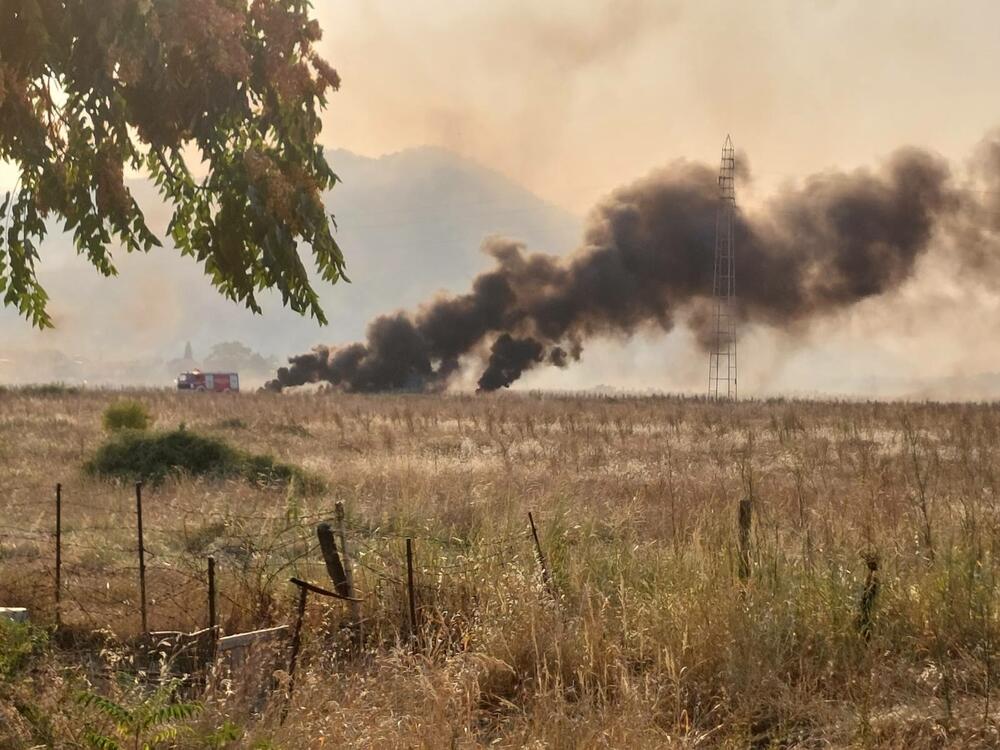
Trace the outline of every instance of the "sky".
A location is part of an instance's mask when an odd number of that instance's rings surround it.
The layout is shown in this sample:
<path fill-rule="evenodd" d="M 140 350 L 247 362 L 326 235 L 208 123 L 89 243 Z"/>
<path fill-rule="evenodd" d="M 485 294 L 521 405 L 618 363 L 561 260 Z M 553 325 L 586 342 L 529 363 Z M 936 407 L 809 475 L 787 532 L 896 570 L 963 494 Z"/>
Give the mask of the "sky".
<path fill-rule="evenodd" d="M 314 0 L 315 11 L 325 32 L 319 47 L 343 78 L 342 90 L 331 97 L 322 140 L 326 145 L 373 157 L 426 143 L 446 147 L 498 170 L 566 209 L 583 212 L 608 189 L 676 158 L 712 160 L 728 132 L 753 167 L 756 191 L 822 169 L 870 164 L 901 143 L 928 147 L 954 159 L 964 159 L 985 131 L 1000 125 L 1000 45 L 996 44 L 1000 5 L 990 0 L 877 0 L 756 0 L 750 4 L 719 0 L 425 0 L 419 4 L 388 0 Z M 0 183 L 11 184 L 12 170 L 0 168 Z"/>
<path fill-rule="evenodd" d="M 944 3 L 939 0 L 757 0 L 753 2 L 645 0 L 515 0 L 340 1 L 320 0 L 315 4 L 326 35 L 321 46 L 344 80 L 327 113 L 324 137 L 337 146 L 372 156 L 427 142 L 447 147 L 505 173 L 543 197 L 581 213 L 610 188 L 677 158 L 716 161 L 725 134 L 730 133 L 755 174 L 754 190 L 766 192 L 783 181 L 832 167 L 843 169 L 875 162 L 900 144 L 920 145 L 962 161 L 986 131 L 1000 124 L 1000 46 L 996 42 L 1000 3 L 978 0 Z"/>
<path fill-rule="evenodd" d="M 425 0 L 419 4 L 390 0 L 314 0 L 324 34 L 320 50 L 342 77 L 342 90 L 331 96 L 321 140 L 326 146 L 375 157 L 429 144 L 451 150 L 507 177 L 551 203 L 581 218 L 607 192 L 677 158 L 717 164 L 723 139 L 730 133 L 751 175 L 736 185 L 740 204 L 751 207 L 782 187 L 817 172 L 876 165 L 896 147 L 913 144 L 938 153 L 957 166 L 967 165 L 980 138 L 1000 125 L 1000 44 L 996 43 L 1000 3 L 975 0 L 947 3 L 929 0 L 756 0 L 752 2 L 644 0 L 493 0 Z M 874 378 L 947 377 L 969 372 L 1000 372 L 1000 358 L 981 342 L 1000 334 L 1000 299 L 992 289 L 966 284 L 939 263 L 928 262 L 897 295 L 867 302 L 847 313 L 820 321 L 794 343 L 765 330 L 746 331 L 742 345 L 745 383 L 758 393 L 810 392 L 820 372 L 826 385 L 850 381 L 850 390 Z M 524 380 L 528 387 L 584 387 L 608 382 L 625 387 L 699 388 L 707 367 L 681 331 L 667 340 L 647 335 L 628 345 L 597 342 L 592 355 L 570 373 L 541 371 Z M 44 335 L 17 329 L 18 341 L 45 345 Z M 171 301 L 160 300 L 158 318 L 171 318 Z M 12 183 L 12 171 L 0 167 L 0 185 Z M 145 310 L 134 310 L 126 318 L 143 319 Z M 6 314 L 0 334 L 14 325 Z M 155 289 L 141 298 L 156 301 Z"/>
<path fill-rule="evenodd" d="M 753 205 L 786 184 L 817 172 L 876 165 L 900 145 L 915 145 L 934 151 L 960 166 L 967 164 L 980 138 L 1000 125 L 1000 44 L 996 43 L 1000 4 L 989 0 L 758 0 L 754 2 L 643 0 L 462 0 L 321 2 L 316 4 L 325 33 L 323 49 L 344 80 L 326 116 L 325 138 L 357 153 L 376 155 L 423 143 L 444 146 L 506 174 L 544 198 L 580 215 L 611 189 L 679 158 L 716 163 L 724 136 L 730 133 L 753 178 L 737 186 L 740 204 Z M 932 264 L 896 296 L 866 303 L 850 313 L 821 321 L 793 346 L 765 331 L 747 332 L 742 345 L 746 382 L 761 392 L 810 392 L 811 383 L 849 382 L 848 391 L 862 383 L 1000 370 L 1000 358 L 981 342 L 994 331 L 1000 301 L 992 291 L 968 286 Z M 571 375 L 543 370 L 527 381 L 541 386 L 590 385 L 606 380 L 629 387 L 665 382 L 655 372 L 671 372 L 670 384 L 701 382 L 704 358 L 673 356 L 685 347 L 682 334 L 665 344 L 655 336 L 625 348 L 613 343 L 595 357 L 604 367 L 583 366 Z"/>

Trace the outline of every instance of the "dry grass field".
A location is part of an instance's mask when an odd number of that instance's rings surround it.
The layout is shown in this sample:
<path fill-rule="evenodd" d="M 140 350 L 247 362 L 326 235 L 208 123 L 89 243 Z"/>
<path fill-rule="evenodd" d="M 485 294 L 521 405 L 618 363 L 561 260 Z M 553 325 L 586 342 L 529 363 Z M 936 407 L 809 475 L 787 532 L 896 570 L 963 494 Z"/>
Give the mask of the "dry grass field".
<path fill-rule="evenodd" d="M 999 745 L 997 559 L 1000 552 L 1000 409 L 987 405 L 772 402 L 721 404 L 670 398 L 601 399 L 566 396 L 384 396 L 69 392 L 37 390 L 0 391 L 0 605 L 27 606 L 38 629 L 5 628 L 0 654 L 0 748 L 92 747 L 119 731 L 121 747 L 239 748 L 574 748 L 578 747 L 685 748 L 985 748 Z M 329 587 L 314 528 L 342 501 L 363 622 L 364 648 L 351 647 L 350 605 L 316 596 L 309 598 L 294 694 L 286 701 L 287 674 L 276 671 L 277 689 L 261 702 L 232 682 L 215 681 L 190 711 L 156 711 L 170 704 L 130 662 L 129 641 L 139 630 L 134 489 L 87 475 L 82 468 L 107 437 L 100 417 L 110 402 L 126 397 L 142 401 L 156 418 L 152 431 L 178 427 L 292 464 L 323 483 L 322 489 L 181 477 L 143 488 L 150 629 L 192 631 L 207 625 L 206 557 L 217 560 L 219 622 L 225 634 L 294 621 L 293 575 Z M 53 629 L 55 483 L 62 483 L 62 628 Z M 418 634 L 410 638 L 404 540 L 413 538 Z M 532 511 L 552 582 L 543 582 L 528 525 Z M 80 695 L 104 696 L 130 711 L 131 723 Z M 748 498 L 752 527 L 741 545 L 738 517 L 741 499 Z"/>

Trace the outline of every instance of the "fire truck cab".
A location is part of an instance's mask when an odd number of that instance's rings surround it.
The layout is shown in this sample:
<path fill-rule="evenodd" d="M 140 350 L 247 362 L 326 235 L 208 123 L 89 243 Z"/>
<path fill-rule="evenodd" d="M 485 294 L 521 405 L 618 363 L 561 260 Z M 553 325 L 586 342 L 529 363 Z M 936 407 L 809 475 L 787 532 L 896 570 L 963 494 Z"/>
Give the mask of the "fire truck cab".
<path fill-rule="evenodd" d="M 239 392 L 239 378 L 237 373 L 205 373 L 198 370 L 180 373 L 176 381 L 178 390 L 208 391 L 221 392 Z"/>

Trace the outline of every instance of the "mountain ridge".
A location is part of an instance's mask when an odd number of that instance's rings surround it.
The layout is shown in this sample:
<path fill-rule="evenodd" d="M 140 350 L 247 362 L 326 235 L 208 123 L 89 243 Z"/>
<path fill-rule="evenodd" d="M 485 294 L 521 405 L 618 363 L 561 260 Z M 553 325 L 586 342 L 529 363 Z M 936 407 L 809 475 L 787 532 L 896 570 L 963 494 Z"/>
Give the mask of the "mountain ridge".
<path fill-rule="evenodd" d="M 141 257 L 114 251 L 121 276 L 107 280 L 75 253 L 71 237 L 54 227 L 42 246 L 39 277 L 50 294 L 55 331 L 35 331 L 10 308 L 0 311 L 0 383 L 46 380 L 49 368 L 30 362 L 26 353 L 37 351 L 44 362 L 53 361 L 52 350 L 64 353 L 67 359 L 94 362 L 173 359 L 188 339 L 202 351 L 221 341 L 240 340 L 254 350 L 280 359 L 320 343 L 337 344 L 360 338 L 368 321 L 377 314 L 411 308 L 440 291 L 461 292 L 490 261 L 478 251 L 484 237 L 500 233 L 525 241 L 530 249 L 560 254 L 578 243 L 582 221 L 568 212 L 550 204 L 500 173 L 445 149 L 420 146 L 372 158 L 340 149 L 328 149 L 328 160 L 342 181 L 323 198 L 338 224 L 337 237 L 345 253 L 351 283 L 317 284 L 330 325 L 325 328 L 282 307 L 277 293 L 263 294 L 264 315 L 258 317 L 218 294 L 193 259 L 183 257 L 168 243 Z M 151 226 L 162 235 L 170 215 L 149 181 L 132 183 Z M 161 383 L 163 374 L 151 371 L 147 379 L 129 380 L 132 385 Z M 90 382 L 101 382 L 99 373 L 90 373 Z M 18 353 L 14 364 L 3 352 Z"/>

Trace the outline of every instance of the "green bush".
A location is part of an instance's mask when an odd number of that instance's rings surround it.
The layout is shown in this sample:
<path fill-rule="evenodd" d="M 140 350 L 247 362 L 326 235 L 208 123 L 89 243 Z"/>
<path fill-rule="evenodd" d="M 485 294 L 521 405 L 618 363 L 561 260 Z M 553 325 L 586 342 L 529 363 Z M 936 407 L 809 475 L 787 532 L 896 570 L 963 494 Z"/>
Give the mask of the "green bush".
<path fill-rule="evenodd" d="M 31 659 L 43 651 L 47 643 L 47 632 L 29 623 L 16 623 L 0 617 L 0 679 L 11 679 L 17 676 L 28 664 Z"/>
<path fill-rule="evenodd" d="M 137 430 L 146 430 L 154 420 L 144 405 L 137 401 L 129 400 L 115 402 L 106 408 L 103 415 L 103 423 L 106 430 L 113 432 L 126 429 Z"/>
<path fill-rule="evenodd" d="M 191 729 L 187 722 L 201 713 L 203 707 L 200 703 L 178 701 L 175 696 L 181 683 L 178 679 L 160 685 L 155 691 L 147 695 L 135 695 L 132 703 L 119 702 L 91 691 L 82 691 L 77 698 L 77 703 L 93 712 L 95 720 L 87 722 L 84 727 L 83 738 L 90 747 L 100 750 L 108 750 L 129 747 L 148 749 L 164 746 L 179 735 L 181 729 Z"/>
<path fill-rule="evenodd" d="M 220 439 L 202 436 L 184 429 L 152 433 L 129 430 L 114 434 L 85 466 L 86 472 L 99 477 L 128 481 L 161 482 L 169 476 L 186 475 L 219 479 L 242 478 L 253 484 L 260 486 L 294 483 L 303 491 L 312 492 L 321 489 L 321 482 L 295 467 L 277 461 L 271 456 L 245 453 L 230 446 Z"/>

